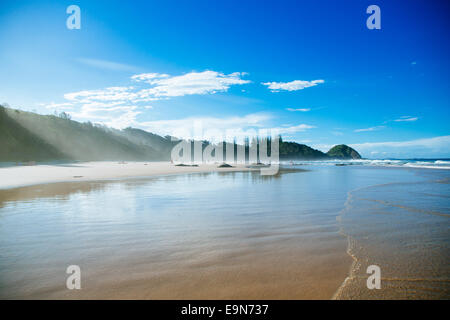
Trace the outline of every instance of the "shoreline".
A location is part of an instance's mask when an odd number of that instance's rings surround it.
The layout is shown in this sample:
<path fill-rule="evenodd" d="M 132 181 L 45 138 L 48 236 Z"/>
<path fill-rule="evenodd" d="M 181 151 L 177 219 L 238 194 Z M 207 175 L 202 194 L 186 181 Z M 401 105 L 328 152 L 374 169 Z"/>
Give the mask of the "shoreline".
<path fill-rule="evenodd" d="M 371 185 L 354 189 L 349 191 L 344 207 L 337 217 L 340 227 L 339 233 L 347 239 L 347 254 L 352 260 L 348 275 L 333 295 L 332 300 L 367 299 L 391 299 L 395 300 L 416 299 L 447 299 L 445 293 L 448 288 L 448 269 L 446 269 L 446 262 L 439 259 L 439 255 L 432 255 L 424 258 L 422 253 L 417 253 L 401 247 L 406 252 L 403 257 L 399 259 L 399 254 L 393 254 L 396 242 L 400 242 L 398 238 L 405 243 L 412 243 L 419 233 L 415 232 L 412 237 L 407 233 L 398 232 L 399 228 L 393 227 L 391 231 L 383 229 L 385 233 L 382 237 L 371 236 L 370 242 L 364 241 L 369 238 L 358 233 L 348 227 L 349 221 L 353 221 L 351 215 L 361 216 L 361 211 L 353 208 L 367 208 L 361 205 L 361 201 L 371 201 L 371 198 L 361 197 L 358 193 L 375 189 L 400 187 L 419 185 L 431 185 L 444 182 L 424 176 L 424 180 L 420 179 L 415 181 L 401 181 Z M 427 207 L 418 207 L 402 204 L 400 199 L 396 197 L 397 204 L 384 199 L 378 201 L 384 208 L 370 209 L 365 214 L 375 215 L 378 210 L 391 216 L 397 215 L 402 221 L 396 223 L 403 225 L 403 221 L 407 221 L 405 213 L 417 215 L 411 225 L 417 225 L 418 218 L 422 215 L 431 215 L 443 219 L 449 218 L 448 214 L 433 211 Z M 383 266 L 382 287 L 384 291 L 377 295 L 375 290 L 360 290 L 366 287 L 366 269 L 374 262 Z M 414 271 L 404 272 L 398 270 L 407 270 L 411 265 L 415 266 Z M 419 263 L 421 259 L 426 260 L 427 264 Z M 371 246 L 375 241 L 377 246 Z M 429 271 L 431 264 L 433 272 Z M 372 232 L 376 235 L 381 232 Z M 348 219 L 347 223 L 342 219 Z M 394 239 L 386 241 L 390 237 Z M 434 251 L 430 247 L 428 251 Z"/>
<path fill-rule="evenodd" d="M 169 162 L 128 162 L 106 161 L 97 161 L 93 162 L 83 162 L 59 164 L 41 164 L 29 166 L 18 166 L 0 167 L 0 191 L 5 190 L 38 185 L 54 183 L 86 182 L 141 178 L 149 178 L 157 176 L 177 174 L 205 173 L 220 172 L 237 172 L 254 171 L 258 169 L 248 167 L 244 164 L 236 164 L 232 167 L 224 168 L 219 168 L 217 164 L 200 164 L 197 166 L 177 166 Z"/>
<path fill-rule="evenodd" d="M 148 178 L 165 175 L 180 174 L 223 172 L 237 172 L 258 171 L 259 168 L 252 167 L 246 164 L 233 164 L 233 167 L 219 168 L 220 163 L 210 164 L 200 164 L 197 166 L 178 166 L 167 161 L 150 162 L 140 161 L 122 162 L 124 161 L 89 161 L 87 162 L 59 163 L 45 163 L 29 165 L 9 166 L 0 166 L 0 191 L 4 190 L 50 183 L 59 183 L 103 181 L 112 180 L 134 178 Z M 419 170 L 424 169 L 446 170 L 450 167 L 395 166 L 394 164 L 387 166 L 373 166 L 371 167 L 415 169 Z"/>

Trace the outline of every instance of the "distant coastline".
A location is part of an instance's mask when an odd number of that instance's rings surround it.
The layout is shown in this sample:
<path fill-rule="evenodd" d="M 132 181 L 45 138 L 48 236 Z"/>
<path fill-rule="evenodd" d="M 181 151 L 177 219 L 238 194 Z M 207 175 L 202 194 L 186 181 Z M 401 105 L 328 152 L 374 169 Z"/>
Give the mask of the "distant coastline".
<path fill-rule="evenodd" d="M 68 114 L 64 113 L 57 115 L 43 115 L 0 106 L 0 162 L 19 162 L 26 163 L 30 162 L 67 161 L 169 161 L 171 157 L 171 149 L 182 140 L 171 136 L 162 136 L 139 129 L 129 127 L 122 130 L 112 128 L 88 122 L 82 123 L 72 120 Z M 312 160 L 335 159 L 361 159 L 360 154 L 349 146 L 342 144 L 334 146 L 326 153 L 312 148 L 306 145 L 294 142 L 284 141 L 280 136 L 279 147 L 279 154 L 280 160 Z M 250 146 L 260 143 L 254 138 L 247 138 L 244 146 L 246 155 L 248 158 Z M 201 143 L 202 149 L 211 144 L 207 141 L 196 141 Z M 236 143 L 227 144 L 236 149 Z"/>

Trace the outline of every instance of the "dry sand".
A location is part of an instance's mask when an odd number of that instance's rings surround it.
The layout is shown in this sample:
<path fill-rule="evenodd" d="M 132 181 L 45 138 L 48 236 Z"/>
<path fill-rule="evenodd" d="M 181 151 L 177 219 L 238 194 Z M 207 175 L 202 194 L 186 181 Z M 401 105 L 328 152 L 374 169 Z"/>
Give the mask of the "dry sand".
<path fill-rule="evenodd" d="M 22 166 L 0 167 L 0 189 L 6 189 L 41 184 L 64 182 L 74 182 L 104 180 L 128 178 L 145 177 L 174 174 L 204 172 L 223 172 L 256 170 L 247 168 L 242 164 L 235 165 L 231 168 L 218 168 L 218 164 L 201 164 L 197 167 L 185 166 L 176 166 L 169 162 L 85 162 L 81 163 Z"/>

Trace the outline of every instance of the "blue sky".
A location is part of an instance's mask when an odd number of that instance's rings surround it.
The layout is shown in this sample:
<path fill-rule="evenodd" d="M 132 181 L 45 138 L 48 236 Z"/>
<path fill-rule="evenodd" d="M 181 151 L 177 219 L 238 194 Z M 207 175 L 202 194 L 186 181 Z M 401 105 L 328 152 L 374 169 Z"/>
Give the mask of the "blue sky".
<path fill-rule="evenodd" d="M 240 136 L 263 129 L 281 133 L 285 139 L 307 144 L 325 150 L 336 144 L 345 143 L 355 147 L 367 158 L 450 157 L 450 87 L 449 76 L 450 66 L 449 21 L 446 16 L 450 6 L 447 2 L 429 1 L 203 1 L 0 1 L 0 102 L 6 102 L 13 107 L 45 114 L 66 111 L 76 120 L 97 122 L 120 128 L 131 126 L 162 134 L 211 138 L 226 134 Z M 66 26 L 66 8 L 74 3 L 81 8 L 81 30 L 69 30 Z M 381 30 L 369 30 L 366 26 L 366 8 L 373 3 L 381 8 Z"/>

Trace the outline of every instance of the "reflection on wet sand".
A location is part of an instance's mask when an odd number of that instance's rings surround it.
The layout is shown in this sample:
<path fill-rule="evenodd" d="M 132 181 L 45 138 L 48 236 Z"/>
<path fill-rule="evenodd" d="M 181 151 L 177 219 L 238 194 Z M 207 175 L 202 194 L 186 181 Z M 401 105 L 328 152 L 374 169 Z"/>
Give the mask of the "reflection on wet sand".
<path fill-rule="evenodd" d="M 155 180 L 162 181 L 168 181 L 173 180 L 172 175 L 160 176 L 156 178 L 132 178 L 117 180 L 111 180 L 79 182 L 69 182 L 42 184 L 10 189 L 0 190 L 0 207 L 2 207 L 4 202 L 24 200 L 33 200 L 41 198 L 47 198 L 54 197 L 63 200 L 67 200 L 69 195 L 77 193 L 87 193 L 104 189 L 109 184 L 119 183 L 125 186 L 129 186 L 133 188 L 136 186 L 150 183 Z M 186 177 L 194 176 L 206 177 L 216 174 L 219 176 L 227 176 L 235 179 L 237 175 L 243 174 L 251 177 L 253 181 L 278 179 L 284 174 L 307 171 L 305 169 L 291 168 L 281 168 L 276 175 L 261 175 L 259 171 L 237 172 L 202 172 L 185 174 Z"/>
<path fill-rule="evenodd" d="M 409 169 L 346 167 L 315 167 L 308 170 L 283 170 L 276 176 L 262 176 L 257 172 L 224 172 L 161 176 L 153 178 L 50 184 L 0 191 L 0 298 L 79 299 L 110 298 L 177 299 L 330 299 L 335 292 L 339 298 L 448 297 L 448 279 L 445 270 L 448 259 L 448 194 L 445 174 L 439 173 L 434 185 L 426 184 Z M 373 261 L 381 265 L 385 291 L 367 291 L 364 265 Z M 66 290 L 66 267 L 79 264 L 82 274 L 82 290 Z M 348 282 L 344 282 L 353 260 L 346 250 L 362 265 L 361 269 L 352 268 Z M 348 192 L 352 190 L 355 198 L 344 207 Z M 425 214 L 420 210 L 441 213 L 445 215 Z M 344 208 L 345 212 L 340 221 L 335 220 Z M 366 187 L 381 185 L 390 187 Z"/>
<path fill-rule="evenodd" d="M 20 264 L 9 266 L 2 260 L 4 274 L 13 275 L 20 271 L 28 276 L 32 290 L 13 277 L 2 280 L 5 289 L 0 291 L 1 297 L 30 298 L 149 298 L 153 299 L 222 298 L 328 298 L 340 283 L 347 269 L 349 260 L 345 253 L 345 242 L 336 232 L 335 221 L 331 218 L 319 225 L 297 221 L 279 219 L 278 205 L 271 200 L 261 204 L 264 212 L 258 213 L 259 188 L 267 189 L 266 182 L 281 180 L 282 175 L 307 172 L 299 169 L 282 169 L 276 176 L 262 176 L 257 172 L 199 173 L 176 176 L 172 175 L 149 179 L 131 179 L 120 181 L 57 183 L 1 191 L 1 205 L 8 214 L 4 219 L 30 216 L 32 220 L 21 224 L 21 228 L 31 232 L 19 232 L 26 239 L 9 246 L 9 252 L 17 250 L 25 255 Z M 69 291 L 64 287 L 66 274 L 61 272 L 68 263 L 80 264 L 83 274 L 83 291 Z M 34 239 L 40 239 L 25 249 L 23 245 Z M 233 186 L 238 187 L 235 194 L 228 193 Z M 201 194 L 207 191 L 214 191 L 214 196 Z M 295 215 L 295 206 L 287 210 Z M 34 255 L 36 249 L 43 253 Z M 248 194 L 242 198 L 243 191 Z"/>

